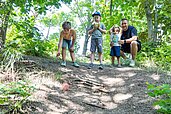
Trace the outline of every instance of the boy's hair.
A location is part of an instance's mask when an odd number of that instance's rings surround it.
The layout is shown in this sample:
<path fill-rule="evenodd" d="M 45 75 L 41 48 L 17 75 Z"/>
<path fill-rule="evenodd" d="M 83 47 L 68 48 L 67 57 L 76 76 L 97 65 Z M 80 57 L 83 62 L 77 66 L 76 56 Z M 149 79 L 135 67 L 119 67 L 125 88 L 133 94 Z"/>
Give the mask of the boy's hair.
<path fill-rule="evenodd" d="M 63 21 L 62 28 L 65 29 L 71 29 L 71 23 L 69 21 L 65 21 L 64 23 Z"/>

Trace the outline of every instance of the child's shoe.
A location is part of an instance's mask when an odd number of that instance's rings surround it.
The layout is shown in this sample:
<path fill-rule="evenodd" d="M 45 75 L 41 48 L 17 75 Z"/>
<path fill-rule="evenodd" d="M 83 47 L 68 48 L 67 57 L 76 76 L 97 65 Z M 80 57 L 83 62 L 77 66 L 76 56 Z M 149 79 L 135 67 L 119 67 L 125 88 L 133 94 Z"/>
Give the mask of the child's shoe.
<path fill-rule="evenodd" d="M 78 68 L 80 66 L 75 62 L 73 62 L 73 66 Z"/>
<path fill-rule="evenodd" d="M 91 69 L 93 67 L 93 63 L 91 63 L 88 65 L 88 69 Z"/>
<path fill-rule="evenodd" d="M 61 66 L 66 67 L 66 61 L 63 61 L 61 64 Z"/>
<path fill-rule="evenodd" d="M 99 69 L 103 70 L 103 64 L 100 64 L 99 67 Z"/>
<path fill-rule="evenodd" d="M 120 68 L 121 68 L 121 64 L 118 64 L 117 67 Z"/>

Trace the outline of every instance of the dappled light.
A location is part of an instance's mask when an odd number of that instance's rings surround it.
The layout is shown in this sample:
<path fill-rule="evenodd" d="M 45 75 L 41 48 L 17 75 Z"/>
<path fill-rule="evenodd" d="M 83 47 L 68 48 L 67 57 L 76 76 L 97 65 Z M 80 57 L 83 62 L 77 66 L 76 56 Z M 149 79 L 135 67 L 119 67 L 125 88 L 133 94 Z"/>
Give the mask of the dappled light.
<path fill-rule="evenodd" d="M 158 80 L 160 79 L 160 75 L 154 74 L 153 73 L 150 77 L 157 81 Z"/>
<path fill-rule="evenodd" d="M 107 85 L 112 87 L 113 86 L 121 86 L 125 84 L 125 81 L 121 78 L 109 78 L 106 76 L 102 76 L 98 78 L 101 79 L 103 83 Z"/>
<path fill-rule="evenodd" d="M 133 95 L 128 93 L 126 94 L 119 93 L 115 95 L 114 96 L 113 98 L 116 103 L 120 103 L 124 102 L 124 100 L 130 99 Z"/>

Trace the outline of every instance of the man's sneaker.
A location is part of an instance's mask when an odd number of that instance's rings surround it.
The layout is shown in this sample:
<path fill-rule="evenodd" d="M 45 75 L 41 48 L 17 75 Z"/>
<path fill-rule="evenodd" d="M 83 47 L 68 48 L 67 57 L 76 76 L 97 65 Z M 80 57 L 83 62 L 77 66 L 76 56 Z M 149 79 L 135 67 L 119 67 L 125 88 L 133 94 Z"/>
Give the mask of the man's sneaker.
<path fill-rule="evenodd" d="M 135 61 L 133 60 L 132 59 L 129 66 L 134 67 L 135 65 Z"/>
<path fill-rule="evenodd" d="M 64 61 L 61 63 L 61 67 L 62 66 L 66 67 L 66 61 Z"/>
<path fill-rule="evenodd" d="M 91 63 L 88 65 L 88 69 L 91 69 L 93 67 L 93 63 Z"/>
<path fill-rule="evenodd" d="M 117 67 L 120 68 L 121 68 L 121 64 L 118 64 Z"/>
<path fill-rule="evenodd" d="M 100 64 L 98 68 L 102 70 L 103 70 L 103 64 Z"/>
<path fill-rule="evenodd" d="M 75 62 L 73 62 L 73 66 L 78 68 L 80 66 Z"/>

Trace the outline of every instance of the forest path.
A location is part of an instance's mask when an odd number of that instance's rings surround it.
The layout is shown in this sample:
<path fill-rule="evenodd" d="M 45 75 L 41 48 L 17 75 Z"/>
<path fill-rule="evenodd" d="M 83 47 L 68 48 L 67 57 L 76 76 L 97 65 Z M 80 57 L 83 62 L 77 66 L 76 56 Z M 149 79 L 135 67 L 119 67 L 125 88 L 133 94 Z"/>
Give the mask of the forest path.
<path fill-rule="evenodd" d="M 30 114 L 153 114 L 156 112 L 152 104 L 155 99 L 148 96 L 147 93 L 147 87 L 146 82 L 157 84 L 171 83 L 171 76 L 163 73 L 159 73 L 152 71 L 147 71 L 139 68 L 125 67 L 119 68 L 115 67 L 105 66 L 103 70 L 99 70 L 97 66 L 93 67 L 93 69 L 87 69 L 87 63 L 79 63 L 81 67 L 76 68 L 71 65 L 71 62 L 67 62 L 67 67 L 61 67 L 59 62 L 49 59 L 34 57 L 30 57 L 26 59 L 28 60 L 27 69 L 32 68 L 32 70 L 28 70 L 29 73 L 28 78 L 37 88 L 33 96 L 32 102 L 27 108 Z M 63 81 L 69 83 L 69 90 L 65 91 L 61 90 Z"/>

